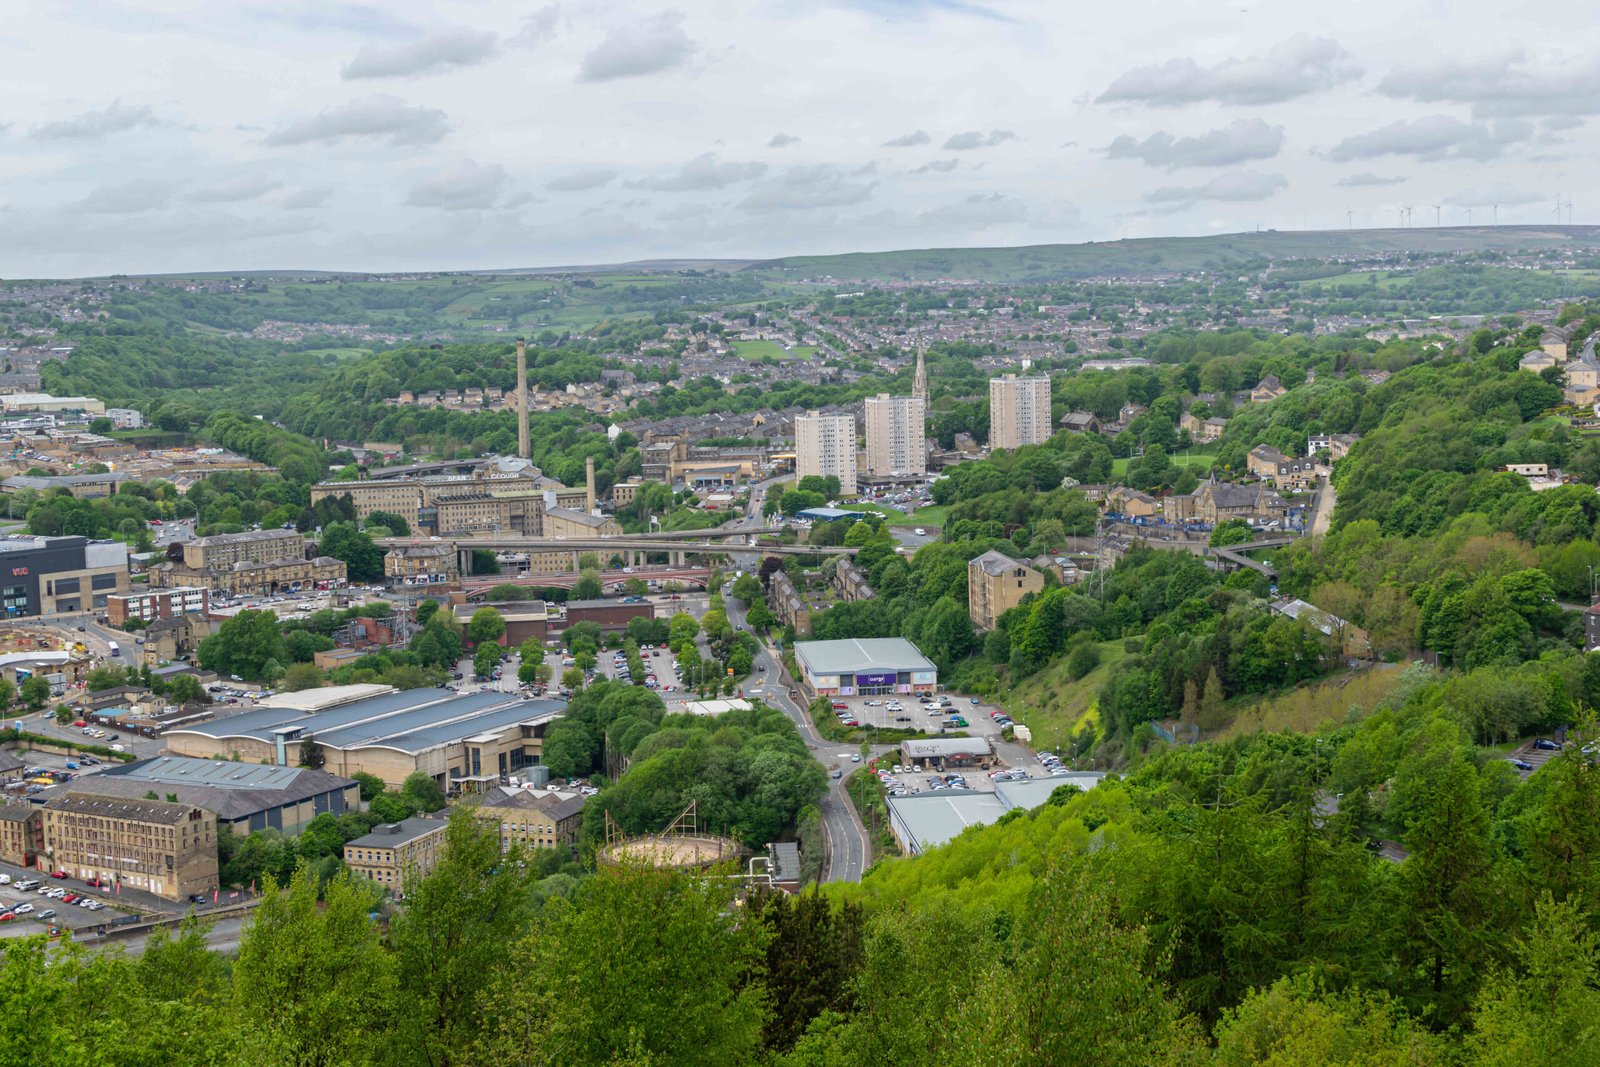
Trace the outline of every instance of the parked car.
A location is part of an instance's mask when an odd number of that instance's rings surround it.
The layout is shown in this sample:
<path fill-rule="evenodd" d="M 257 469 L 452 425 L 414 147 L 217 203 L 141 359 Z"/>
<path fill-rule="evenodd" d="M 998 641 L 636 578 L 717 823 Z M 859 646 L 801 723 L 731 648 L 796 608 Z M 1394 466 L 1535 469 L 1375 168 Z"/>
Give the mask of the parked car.
<path fill-rule="evenodd" d="M 16 905 L 12 910 L 12 914 L 19 915 L 30 913 L 34 911 L 34 907 L 31 903 L 23 902 Z"/>
<path fill-rule="evenodd" d="M 1534 766 L 1528 761 L 1513 757 L 1507 757 L 1506 761 L 1519 771 L 1530 771 L 1534 770 Z"/>
<path fill-rule="evenodd" d="M 1560 751 L 1562 746 L 1557 742 L 1553 740 L 1545 738 L 1539 738 L 1534 741 L 1534 747 L 1541 750 Z"/>
<path fill-rule="evenodd" d="M 41 920 L 45 920 L 55 917 L 57 913 L 54 909 L 48 909 L 48 908 L 38 912 L 36 917 Z"/>
<path fill-rule="evenodd" d="M 50 872 L 50 877 L 57 879 L 65 879 L 70 876 L 63 870 L 57 870 Z"/>

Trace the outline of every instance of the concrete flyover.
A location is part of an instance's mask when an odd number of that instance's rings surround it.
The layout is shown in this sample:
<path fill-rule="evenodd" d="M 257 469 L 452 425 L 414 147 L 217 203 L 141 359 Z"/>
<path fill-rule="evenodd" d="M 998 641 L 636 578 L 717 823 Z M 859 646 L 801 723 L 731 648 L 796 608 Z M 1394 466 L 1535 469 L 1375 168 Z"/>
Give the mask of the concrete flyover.
<path fill-rule="evenodd" d="M 767 545 L 723 544 L 708 540 L 688 540 L 671 533 L 659 535 L 632 534 L 613 537 L 545 538 L 503 535 L 384 538 L 377 542 L 385 549 L 426 546 L 449 545 L 457 552 L 459 572 L 470 574 L 472 551 L 608 553 L 622 553 L 630 563 L 640 566 L 646 553 L 668 553 L 674 566 L 685 567 L 688 554 L 735 556 L 762 555 L 856 555 L 860 548 L 848 546 Z M 747 538 L 751 535 L 746 531 L 739 535 Z M 696 531 L 701 536 L 708 531 Z"/>
<path fill-rule="evenodd" d="M 556 588 L 571 589 L 583 572 L 531 572 L 522 574 L 464 579 L 459 587 L 466 592 L 469 600 L 481 599 L 487 591 L 498 586 L 511 585 L 534 588 Z M 634 579 L 650 582 L 674 582 L 706 588 L 710 578 L 710 568 L 647 567 L 638 569 L 630 568 L 631 574 L 615 569 L 598 573 L 603 589 L 614 590 Z"/>

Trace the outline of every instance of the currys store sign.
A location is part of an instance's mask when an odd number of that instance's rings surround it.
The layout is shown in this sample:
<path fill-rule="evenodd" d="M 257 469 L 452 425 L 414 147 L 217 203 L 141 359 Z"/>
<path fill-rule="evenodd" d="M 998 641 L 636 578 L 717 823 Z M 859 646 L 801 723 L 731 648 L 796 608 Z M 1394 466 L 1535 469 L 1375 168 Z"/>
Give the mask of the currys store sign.
<path fill-rule="evenodd" d="M 894 671 L 886 673 L 861 673 L 856 675 L 856 681 L 857 687 L 880 686 L 893 686 L 897 680 L 897 675 Z"/>

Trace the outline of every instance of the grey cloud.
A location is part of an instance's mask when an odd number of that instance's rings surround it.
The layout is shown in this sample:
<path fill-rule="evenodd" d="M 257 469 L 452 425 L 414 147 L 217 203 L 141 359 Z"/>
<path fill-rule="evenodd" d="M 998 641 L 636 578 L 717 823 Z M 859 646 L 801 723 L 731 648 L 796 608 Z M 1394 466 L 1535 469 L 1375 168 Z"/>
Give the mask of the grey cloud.
<path fill-rule="evenodd" d="M 694 55 L 696 46 L 683 29 L 681 13 L 668 11 L 630 25 L 613 28 L 595 49 L 585 56 L 580 66 L 579 79 L 588 82 L 600 82 L 661 72 L 684 64 Z"/>
<path fill-rule="evenodd" d="M 76 205 L 79 211 L 101 214 L 135 214 L 155 210 L 167 206 L 177 188 L 173 183 L 156 180 L 136 180 L 112 186 L 102 186 L 93 191 Z"/>
<path fill-rule="evenodd" d="M 930 161 L 915 169 L 914 173 L 947 173 L 956 169 L 959 165 L 958 161 L 953 159 Z"/>
<path fill-rule="evenodd" d="M 317 208 L 326 204 L 335 191 L 332 186 L 313 186 L 295 192 L 284 198 L 282 202 L 283 207 L 290 210 L 304 210 Z"/>
<path fill-rule="evenodd" d="M 506 198 L 501 207 L 506 210 L 510 210 L 522 207 L 532 203 L 538 203 L 538 199 L 528 192 L 519 192 Z"/>
<path fill-rule="evenodd" d="M 350 3 L 329 3 L 322 0 L 306 0 L 300 3 L 287 3 L 278 0 L 246 9 L 251 17 L 288 26 L 296 30 L 317 32 L 332 31 L 368 37 L 404 38 L 415 33 L 415 26 L 378 5 Z M 177 22 L 171 28 L 188 28 L 184 23 Z"/>
<path fill-rule="evenodd" d="M 1544 120 L 1541 124 L 1545 129 L 1553 131 L 1563 131 L 1575 129 L 1583 126 L 1585 121 L 1583 118 L 1574 116 L 1553 116 Z"/>
<path fill-rule="evenodd" d="M 552 3 L 524 19 L 518 31 L 510 38 L 508 43 L 521 47 L 532 47 L 551 41 L 556 35 L 563 13 L 559 4 Z"/>
<path fill-rule="evenodd" d="M 1218 176 L 1200 186 L 1171 186 L 1158 188 L 1145 194 L 1144 199 L 1147 203 L 1168 205 L 1179 208 L 1205 201 L 1255 201 L 1267 199 L 1287 186 L 1287 180 L 1280 174 L 1267 174 L 1251 171 L 1233 171 Z"/>
<path fill-rule="evenodd" d="M 783 132 L 779 132 L 772 137 L 768 143 L 768 147 L 777 148 L 782 148 L 799 142 L 801 138 Z"/>
<path fill-rule="evenodd" d="M 1191 58 L 1175 59 L 1159 65 L 1136 68 L 1120 76 L 1095 100 L 1100 103 L 1134 103 L 1173 107 L 1204 101 L 1241 105 L 1279 103 L 1337 86 L 1360 76 L 1360 70 L 1350 55 L 1334 40 L 1298 35 L 1260 56 L 1226 60 L 1214 66 L 1202 67 Z"/>
<path fill-rule="evenodd" d="M 1025 221 L 1028 215 L 1027 207 L 1017 199 L 997 193 L 983 194 L 974 193 L 955 203 L 941 206 L 921 213 L 919 219 L 923 224 L 975 228 Z"/>
<path fill-rule="evenodd" d="M 392 45 L 369 45 L 362 48 L 342 72 L 344 80 L 409 77 L 431 74 L 481 63 L 493 56 L 496 46 L 496 34 L 461 27 L 438 31 L 416 40 Z"/>
<path fill-rule="evenodd" d="M 413 186 L 404 201 L 407 206 L 439 209 L 448 211 L 467 210 L 486 210 L 494 206 L 509 179 L 506 169 L 498 164 L 483 166 L 468 158 L 453 167 Z"/>
<path fill-rule="evenodd" d="M 449 132 L 449 117 L 441 110 L 409 105 L 393 95 L 377 94 L 330 108 L 314 116 L 290 123 L 269 134 L 263 142 L 270 146 L 288 146 L 317 143 L 337 143 L 349 140 L 373 139 L 386 141 L 392 146 L 418 146 L 437 143 Z"/>
<path fill-rule="evenodd" d="M 251 175 L 214 185 L 201 187 L 190 192 L 184 199 L 197 203 L 236 203 L 257 199 L 282 187 L 282 182 L 258 175 Z"/>
<path fill-rule="evenodd" d="M 160 125 L 149 106 L 126 106 L 117 101 L 106 108 L 88 111 L 72 118 L 47 123 L 33 128 L 31 136 L 40 140 L 69 140 L 94 139 L 143 127 L 154 127 Z"/>
<path fill-rule="evenodd" d="M 1139 159 L 1149 165 L 1171 169 L 1201 166 L 1230 166 L 1249 161 L 1273 158 L 1280 152 L 1284 141 L 1283 127 L 1271 125 L 1259 119 L 1240 119 L 1221 129 L 1215 129 L 1196 137 L 1176 138 L 1166 132 L 1158 132 L 1140 141 L 1129 135 L 1118 136 L 1106 149 L 1106 155 L 1112 159 Z"/>
<path fill-rule="evenodd" d="M 1471 105 L 1473 116 L 1478 119 L 1553 116 L 1580 116 L 1600 114 L 1600 95 L 1594 88 L 1600 77 L 1600 57 L 1591 53 L 1581 58 L 1559 57 L 1531 57 L 1518 47 L 1492 57 L 1469 60 L 1444 59 L 1434 63 L 1412 64 L 1385 77 L 1377 86 L 1380 94 L 1423 102 Z"/>
<path fill-rule="evenodd" d="M 1476 186 L 1445 197 L 1442 204 L 1459 207 L 1502 206 L 1518 206 L 1537 203 L 1546 199 L 1544 194 L 1521 189 L 1501 183 Z"/>
<path fill-rule="evenodd" d="M 904 147 L 916 147 L 930 143 L 931 139 L 927 132 L 920 129 L 892 139 L 883 143 L 881 147 L 889 147 L 893 148 Z"/>
<path fill-rule="evenodd" d="M 968 131 L 951 136 L 943 145 L 944 150 L 972 150 L 987 147 L 993 147 L 1009 140 L 1015 139 L 1017 135 L 1009 130 L 993 130 L 986 135 L 978 131 Z"/>
<path fill-rule="evenodd" d="M 1367 172 L 1362 172 L 1344 177 L 1335 182 L 1335 186 L 1347 188 L 1376 187 L 1396 185 L 1405 183 L 1409 179 L 1404 176 L 1382 176 Z"/>
<path fill-rule="evenodd" d="M 827 165 L 792 167 L 782 174 L 757 185 L 738 206 L 744 210 L 756 213 L 809 210 L 817 208 L 851 206 L 870 199 L 876 183 L 853 181 L 852 176 Z"/>
<path fill-rule="evenodd" d="M 1534 132 L 1533 124 L 1524 120 L 1506 120 L 1492 124 L 1466 122 L 1444 115 L 1434 115 L 1411 121 L 1399 120 L 1372 132 L 1345 138 L 1326 153 L 1326 159 L 1336 162 L 1371 159 L 1389 155 L 1415 156 L 1424 160 L 1463 159 L 1481 161 L 1497 158 L 1508 146 L 1528 139 Z"/>
<path fill-rule="evenodd" d="M 757 162 L 720 162 L 715 154 L 707 152 L 686 163 L 677 173 L 663 177 L 626 182 L 629 187 L 669 192 L 708 191 L 759 178 L 768 170 L 766 164 Z"/>
<path fill-rule="evenodd" d="M 609 169 L 592 169 L 575 172 L 555 178 L 545 183 L 544 189 L 554 192 L 579 192 L 598 188 L 608 184 L 617 177 L 617 172 Z"/>

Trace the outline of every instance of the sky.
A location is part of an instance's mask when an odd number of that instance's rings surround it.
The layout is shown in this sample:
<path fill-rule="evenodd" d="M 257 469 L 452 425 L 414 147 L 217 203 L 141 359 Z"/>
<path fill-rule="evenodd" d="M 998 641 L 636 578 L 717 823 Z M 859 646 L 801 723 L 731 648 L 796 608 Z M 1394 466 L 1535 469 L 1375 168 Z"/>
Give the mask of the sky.
<path fill-rule="evenodd" d="M 651 258 L 739 258 L 929 247 L 1035 244 L 1276 229 L 1388 226 L 1481 223 L 1552 224 L 1560 198 L 1576 223 L 1597 218 L 1578 180 L 1600 157 L 1600 50 L 1571 31 L 1590 16 L 1575 0 L 1507 4 L 1389 1 L 1073 4 L 1040 0 L 691 0 L 669 5 L 608 0 L 386 0 L 9 0 L 0 28 L 0 278 L 256 269 L 450 270 L 608 263 Z"/>

